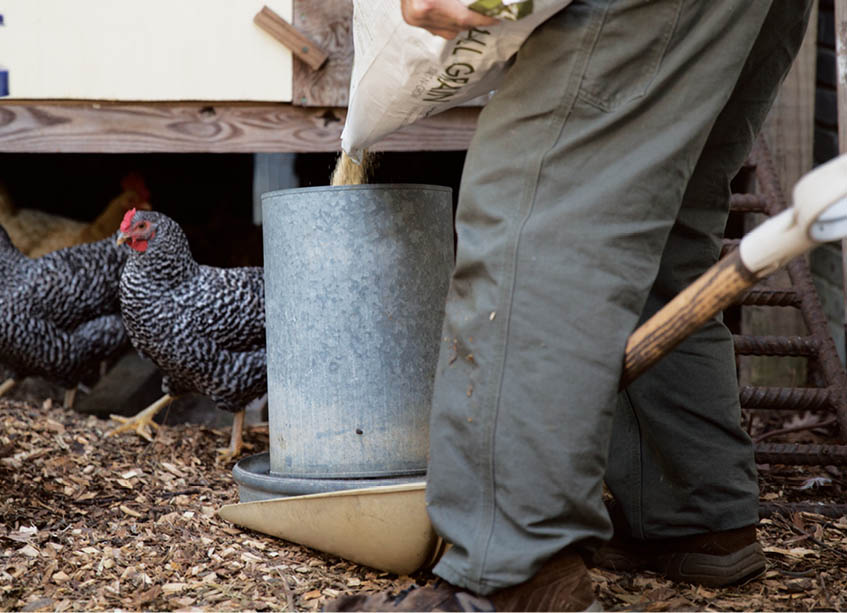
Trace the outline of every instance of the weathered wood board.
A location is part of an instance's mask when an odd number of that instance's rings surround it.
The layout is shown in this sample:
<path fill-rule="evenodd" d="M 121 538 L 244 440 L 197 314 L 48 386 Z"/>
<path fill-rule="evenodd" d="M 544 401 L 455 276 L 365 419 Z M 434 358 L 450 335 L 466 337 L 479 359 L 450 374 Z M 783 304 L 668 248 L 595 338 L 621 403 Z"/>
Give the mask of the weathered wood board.
<path fill-rule="evenodd" d="M 288 104 L 232 103 L 228 104 L 196 103 L 171 103 L 9 102 L 0 101 L 0 152 L 98 152 L 109 153 L 156 152 L 315 152 L 340 150 L 340 136 L 346 114 L 344 108 L 304 108 Z M 461 150 L 467 148 L 475 127 L 479 109 L 455 108 L 397 131 L 376 145 L 373 150 Z"/>
<path fill-rule="evenodd" d="M 291 101 L 292 53 L 253 22 L 254 15 L 266 5 L 290 22 L 292 15 L 292 0 L 147 0 L 140 2 L 105 0 L 5 0 L 0 7 L 4 23 L 0 30 L 0 57 L 9 74 L 11 97 L 21 99 L 90 99 L 144 101 L 148 100 Z"/>
<path fill-rule="evenodd" d="M 324 0 L 320 2 L 314 2 L 310 0 L 294 0 L 293 23 L 296 28 L 330 54 L 329 59 L 320 70 L 315 71 L 302 62 L 295 62 L 293 68 L 293 91 L 292 100 L 294 104 L 305 106 L 334 106 L 343 107 L 347 105 L 353 57 L 352 19 L 353 5 L 352 0 Z"/>

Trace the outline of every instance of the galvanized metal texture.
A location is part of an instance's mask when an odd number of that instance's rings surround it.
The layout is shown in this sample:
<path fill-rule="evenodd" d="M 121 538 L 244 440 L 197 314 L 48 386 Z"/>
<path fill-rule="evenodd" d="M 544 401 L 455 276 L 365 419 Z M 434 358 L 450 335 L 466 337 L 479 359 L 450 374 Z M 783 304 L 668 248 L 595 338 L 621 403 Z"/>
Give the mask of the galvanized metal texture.
<path fill-rule="evenodd" d="M 274 477 L 304 480 L 401 478 L 425 474 L 430 403 L 441 334 L 444 303 L 453 263 L 452 190 L 439 186 L 370 184 L 289 189 L 262 194 L 263 207 L 268 351 L 270 471 Z"/>

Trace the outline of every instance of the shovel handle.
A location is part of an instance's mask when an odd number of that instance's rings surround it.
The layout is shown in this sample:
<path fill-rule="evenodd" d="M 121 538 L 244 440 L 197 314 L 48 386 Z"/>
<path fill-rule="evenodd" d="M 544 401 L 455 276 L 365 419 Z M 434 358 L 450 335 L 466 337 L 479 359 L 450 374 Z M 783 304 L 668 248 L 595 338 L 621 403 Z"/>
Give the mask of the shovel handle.
<path fill-rule="evenodd" d="M 631 334 L 626 344 L 623 373 L 621 378 L 620 389 L 625 387 L 692 333 L 716 314 L 728 306 L 744 291 L 757 281 L 757 277 L 747 269 L 741 259 L 740 252 L 736 249 L 716 263 L 705 273 L 673 299 Z"/>

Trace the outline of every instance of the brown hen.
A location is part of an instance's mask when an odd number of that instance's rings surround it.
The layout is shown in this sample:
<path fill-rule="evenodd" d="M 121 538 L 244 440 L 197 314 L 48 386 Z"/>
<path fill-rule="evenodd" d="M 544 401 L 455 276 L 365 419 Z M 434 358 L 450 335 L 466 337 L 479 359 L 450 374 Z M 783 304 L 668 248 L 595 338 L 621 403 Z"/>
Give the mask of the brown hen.
<path fill-rule="evenodd" d="M 34 258 L 65 247 L 98 241 L 110 236 L 117 230 L 124 215 L 127 211 L 134 208 L 148 210 L 152 209 L 149 203 L 149 192 L 140 175 L 132 172 L 121 181 L 123 191 L 109 203 L 96 219 L 89 223 L 34 209 L 19 209 L 15 207 L 5 190 L 0 186 L 0 223 L 7 231 L 14 245 L 24 254 Z"/>

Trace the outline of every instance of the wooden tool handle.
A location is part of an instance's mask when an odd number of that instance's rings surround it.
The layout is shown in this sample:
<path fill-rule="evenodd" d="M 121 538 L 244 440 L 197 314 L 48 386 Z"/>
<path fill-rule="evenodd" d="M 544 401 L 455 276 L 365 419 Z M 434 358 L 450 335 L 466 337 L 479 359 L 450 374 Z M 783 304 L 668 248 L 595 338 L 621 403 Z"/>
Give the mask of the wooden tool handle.
<path fill-rule="evenodd" d="M 272 10 L 265 5 L 254 17 L 254 23 L 264 30 L 292 51 L 292 53 L 307 64 L 314 70 L 318 70 L 328 59 L 328 54 Z"/>
<path fill-rule="evenodd" d="M 730 304 L 746 289 L 755 283 L 757 279 L 744 265 L 737 248 L 718 262 L 631 334 L 626 345 L 624 365 L 620 388 L 625 387 L 693 332 Z"/>

